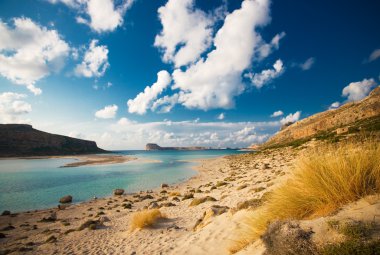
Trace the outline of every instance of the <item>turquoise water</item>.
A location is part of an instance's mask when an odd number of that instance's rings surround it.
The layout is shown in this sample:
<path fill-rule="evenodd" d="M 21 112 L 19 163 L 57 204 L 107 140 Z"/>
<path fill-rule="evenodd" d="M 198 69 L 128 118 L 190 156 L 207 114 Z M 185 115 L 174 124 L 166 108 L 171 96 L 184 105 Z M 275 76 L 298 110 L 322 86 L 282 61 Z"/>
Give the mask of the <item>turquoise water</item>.
<path fill-rule="evenodd" d="M 195 175 L 196 171 L 190 169 L 197 163 L 185 162 L 187 160 L 216 157 L 241 152 L 234 150 L 207 150 L 203 151 L 119 151 L 118 154 L 133 155 L 141 159 L 155 160 L 160 162 L 143 162 L 133 161 L 122 164 L 95 166 L 84 166 L 72 168 L 58 168 L 63 165 L 75 161 L 71 159 L 22 159 L 0 160 L 0 211 L 7 210 L 14 212 L 47 208 L 56 206 L 60 197 L 70 194 L 74 197 L 74 202 L 79 202 L 87 200 L 95 196 L 99 197 L 110 196 L 114 188 L 122 188 L 129 192 L 151 189 L 159 187 L 161 183 L 175 184 L 186 180 Z"/>

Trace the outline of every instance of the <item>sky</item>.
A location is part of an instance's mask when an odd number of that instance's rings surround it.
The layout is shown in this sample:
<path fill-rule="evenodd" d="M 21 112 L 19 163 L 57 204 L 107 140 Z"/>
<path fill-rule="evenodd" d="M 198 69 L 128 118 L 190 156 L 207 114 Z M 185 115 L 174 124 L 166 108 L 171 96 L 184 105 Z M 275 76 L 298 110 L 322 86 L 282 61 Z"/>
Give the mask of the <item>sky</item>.
<path fill-rule="evenodd" d="M 241 147 L 263 142 L 278 131 L 283 124 L 296 121 L 322 111 L 336 108 L 348 102 L 361 100 L 380 84 L 380 35 L 378 25 L 380 21 L 380 2 L 376 0 L 320 1 L 238 0 L 0 0 L 0 123 L 27 123 L 43 131 L 96 141 L 99 147 L 112 150 L 143 149 L 146 143 L 157 143 L 162 146 L 186 146 Z"/>

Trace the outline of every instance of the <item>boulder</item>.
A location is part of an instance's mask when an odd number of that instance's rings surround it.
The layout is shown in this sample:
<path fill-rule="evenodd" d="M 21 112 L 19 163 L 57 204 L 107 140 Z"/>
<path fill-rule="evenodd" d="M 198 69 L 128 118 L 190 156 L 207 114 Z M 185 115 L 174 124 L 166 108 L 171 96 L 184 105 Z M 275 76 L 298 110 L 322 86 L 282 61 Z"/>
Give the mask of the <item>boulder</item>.
<path fill-rule="evenodd" d="M 125 191 L 123 190 L 125 189 L 115 189 L 113 192 L 114 195 L 118 196 L 123 195 Z"/>
<path fill-rule="evenodd" d="M 74 198 L 70 195 L 66 195 L 68 196 L 61 197 L 59 201 L 59 203 L 71 203 L 73 199 Z"/>
<path fill-rule="evenodd" d="M 3 211 L 1 215 L 4 216 L 10 215 L 12 213 L 8 210 L 4 210 L 6 211 Z"/>
<path fill-rule="evenodd" d="M 101 225 L 102 224 L 106 222 L 109 222 L 111 220 L 106 216 L 101 216 L 102 217 L 99 217 L 98 221 Z"/>
<path fill-rule="evenodd" d="M 148 209 L 155 209 L 161 207 L 156 203 L 158 202 L 153 202 L 149 205 Z"/>

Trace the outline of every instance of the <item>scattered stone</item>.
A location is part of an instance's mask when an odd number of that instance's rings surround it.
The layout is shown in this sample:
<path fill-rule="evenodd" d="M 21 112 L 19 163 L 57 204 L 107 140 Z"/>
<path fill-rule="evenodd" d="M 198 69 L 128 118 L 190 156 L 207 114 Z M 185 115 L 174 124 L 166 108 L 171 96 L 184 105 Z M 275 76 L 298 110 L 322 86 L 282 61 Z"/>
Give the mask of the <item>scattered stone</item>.
<path fill-rule="evenodd" d="M 147 194 L 147 195 L 140 197 L 141 202 L 142 201 L 148 199 L 153 199 L 155 198 L 151 195 Z"/>
<path fill-rule="evenodd" d="M 113 192 L 114 195 L 119 196 L 123 195 L 125 191 L 123 190 L 125 189 L 115 189 Z"/>
<path fill-rule="evenodd" d="M 53 243 L 57 241 L 57 238 L 56 237 L 52 235 L 53 236 L 51 236 L 44 242 L 47 243 Z"/>
<path fill-rule="evenodd" d="M 57 206 L 59 210 L 64 210 L 68 207 L 70 206 L 66 204 L 60 204 Z"/>
<path fill-rule="evenodd" d="M 81 231 L 87 228 L 93 230 L 97 229 L 97 227 L 99 227 L 103 225 L 103 224 L 100 223 L 99 220 L 87 220 L 87 221 L 80 225 L 80 228 L 79 226 L 78 231 Z"/>
<path fill-rule="evenodd" d="M 168 184 L 164 183 L 162 183 L 161 186 L 161 188 L 168 188 L 170 186 Z"/>
<path fill-rule="evenodd" d="M 9 225 L 1 229 L 1 231 L 7 231 L 15 229 L 15 227 L 11 225 Z"/>
<path fill-rule="evenodd" d="M 100 216 L 98 220 L 100 224 L 102 224 L 106 222 L 109 222 L 111 220 L 106 216 L 101 216 L 101 218 Z"/>
<path fill-rule="evenodd" d="M 71 203 L 73 198 L 71 195 L 66 195 L 68 196 L 65 196 L 61 198 L 60 197 L 59 203 Z"/>
<path fill-rule="evenodd" d="M 1 216 L 6 216 L 11 215 L 11 212 L 8 210 L 6 210 L 2 212 Z"/>
<path fill-rule="evenodd" d="M 191 193 L 187 193 L 186 195 L 185 193 L 182 199 L 183 200 L 194 198 L 194 195 Z"/>
<path fill-rule="evenodd" d="M 127 209 L 132 209 L 132 204 L 130 203 L 125 203 L 121 205 L 124 207 L 122 208 Z"/>
<path fill-rule="evenodd" d="M 162 202 L 161 207 L 170 207 L 177 206 L 175 204 L 170 202 L 165 202 L 167 203 L 163 203 Z"/>
<path fill-rule="evenodd" d="M 47 217 L 41 218 L 43 219 L 39 221 L 41 222 L 55 222 L 57 220 L 57 216 L 55 212 L 53 212 Z"/>
<path fill-rule="evenodd" d="M 152 202 L 148 207 L 148 209 L 155 209 L 160 207 L 157 202 Z"/>
<path fill-rule="evenodd" d="M 173 196 L 172 201 L 179 202 L 180 202 L 180 199 L 178 197 L 174 197 Z"/>

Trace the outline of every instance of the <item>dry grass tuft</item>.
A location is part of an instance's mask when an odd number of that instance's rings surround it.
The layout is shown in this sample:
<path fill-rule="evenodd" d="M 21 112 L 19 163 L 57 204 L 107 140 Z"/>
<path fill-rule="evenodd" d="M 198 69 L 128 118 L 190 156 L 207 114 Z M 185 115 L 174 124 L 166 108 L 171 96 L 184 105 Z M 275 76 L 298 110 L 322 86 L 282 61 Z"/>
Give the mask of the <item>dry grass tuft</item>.
<path fill-rule="evenodd" d="M 239 240 L 235 241 L 231 251 L 234 252 L 239 250 L 260 237 L 265 231 L 269 223 L 278 220 L 296 219 L 297 220 L 314 218 L 332 213 L 344 205 L 357 200 L 368 195 L 380 193 L 380 142 L 367 139 L 363 141 L 348 141 L 337 144 L 328 144 L 310 150 L 300 157 L 296 164 L 293 176 L 284 184 L 270 193 L 264 205 L 256 211 L 248 212 L 245 221 L 242 223 L 239 235 Z"/>
<path fill-rule="evenodd" d="M 141 229 L 147 227 L 149 227 L 156 223 L 158 219 L 166 218 L 161 212 L 159 209 L 152 209 L 148 210 L 144 210 L 136 212 L 131 216 L 131 220 L 130 229 L 132 231 L 136 229 Z"/>

